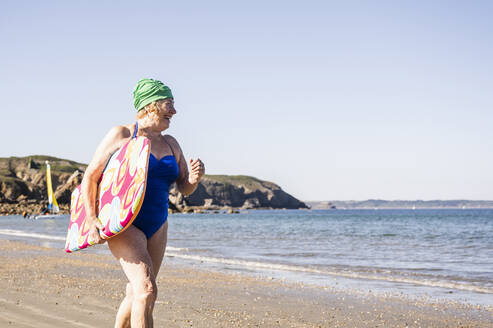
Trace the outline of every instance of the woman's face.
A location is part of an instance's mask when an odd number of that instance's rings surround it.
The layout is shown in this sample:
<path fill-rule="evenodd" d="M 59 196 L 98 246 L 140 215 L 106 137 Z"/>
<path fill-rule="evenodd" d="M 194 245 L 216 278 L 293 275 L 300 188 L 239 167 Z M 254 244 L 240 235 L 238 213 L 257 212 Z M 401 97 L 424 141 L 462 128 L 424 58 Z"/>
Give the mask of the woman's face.
<path fill-rule="evenodd" d="M 159 123 L 160 127 L 163 127 L 163 130 L 168 128 L 170 124 L 170 121 L 174 114 L 176 114 L 176 111 L 174 107 L 174 100 L 171 98 L 165 98 L 167 99 L 157 100 L 156 105 L 159 110 L 158 112 L 154 113 L 157 117 L 159 119 Z"/>

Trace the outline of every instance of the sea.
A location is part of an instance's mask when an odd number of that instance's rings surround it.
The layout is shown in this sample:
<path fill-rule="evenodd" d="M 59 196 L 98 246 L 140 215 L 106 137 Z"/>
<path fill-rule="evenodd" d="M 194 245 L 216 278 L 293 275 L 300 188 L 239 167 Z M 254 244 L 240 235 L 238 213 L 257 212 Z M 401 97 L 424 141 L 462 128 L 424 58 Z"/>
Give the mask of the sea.
<path fill-rule="evenodd" d="M 493 307 L 493 209 L 432 209 L 400 210 L 388 209 L 366 210 L 336 210 L 252 210 L 235 214 L 217 213 L 169 214 L 168 244 L 164 264 L 171 262 L 203 269 L 257 276 L 331 290 L 338 289 L 367 293 L 400 295 L 412 298 L 426 298 L 439 301 L 450 301 Z M 53 248 L 63 248 L 68 224 L 68 215 L 54 219 L 34 220 L 16 216 L 0 217 L 0 238 L 25 242 Z M 110 253 L 106 245 L 99 245 L 86 251 Z"/>

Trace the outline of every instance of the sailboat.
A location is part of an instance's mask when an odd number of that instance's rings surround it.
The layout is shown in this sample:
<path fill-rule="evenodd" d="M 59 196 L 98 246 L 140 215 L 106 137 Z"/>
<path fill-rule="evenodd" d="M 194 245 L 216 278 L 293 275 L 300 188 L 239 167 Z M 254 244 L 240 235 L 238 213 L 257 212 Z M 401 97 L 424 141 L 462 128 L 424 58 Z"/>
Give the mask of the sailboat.
<path fill-rule="evenodd" d="M 62 215 L 57 213 L 59 213 L 59 207 L 53 192 L 51 176 L 51 169 L 50 165 L 48 161 L 45 161 L 46 165 L 46 178 L 48 198 L 48 206 L 46 210 L 45 210 L 43 214 L 35 216 L 35 219 L 53 219 L 62 216 Z"/>

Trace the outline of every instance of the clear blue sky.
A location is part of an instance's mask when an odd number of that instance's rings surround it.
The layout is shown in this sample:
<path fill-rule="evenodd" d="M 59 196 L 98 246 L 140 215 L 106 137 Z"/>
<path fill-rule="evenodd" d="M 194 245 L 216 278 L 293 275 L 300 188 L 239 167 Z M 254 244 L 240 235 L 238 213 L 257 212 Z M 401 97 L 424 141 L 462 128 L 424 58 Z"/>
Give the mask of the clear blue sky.
<path fill-rule="evenodd" d="M 0 88 L 2 116 L 0 157 L 46 154 L 88 163 L 98 143 L 111 126 L 134 121 L 131 92 L 137 80 L 143 77 L 157 78 L 169 84 L 173 91 L 178 112 L 168 132 L 178 139 L 186 156 L 201 156 L 210 174 L 246 174 L 277 183 L 286 191 L 303 200 L 356 199 L 378 198 L 389 199 L 493 199 L 493 1 L 295 1 L 173 1 L 2 1 L 0 5 Z"/>

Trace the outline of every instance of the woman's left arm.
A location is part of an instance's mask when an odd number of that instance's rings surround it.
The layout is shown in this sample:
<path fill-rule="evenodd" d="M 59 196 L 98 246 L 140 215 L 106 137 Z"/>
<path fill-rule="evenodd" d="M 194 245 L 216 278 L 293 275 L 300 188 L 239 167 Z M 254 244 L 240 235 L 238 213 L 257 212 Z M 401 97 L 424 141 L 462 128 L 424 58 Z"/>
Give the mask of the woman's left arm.
<path fill-rule="evenodd" d="M 186 196 L 192 194 L 196 189 L 201 178 L 205 173 L 205 167 L 202 161 L 198 158 L 194 160 L 190 159 L 190 171 L 189 171 L 187 163 L 180 146 L 175 138 L 167 134 L 165 137 L 173 149 L 174 153 L 178 156 L 177 160 L 179 169 L 179 175 L 176 182 L 179 192 Z"/>

